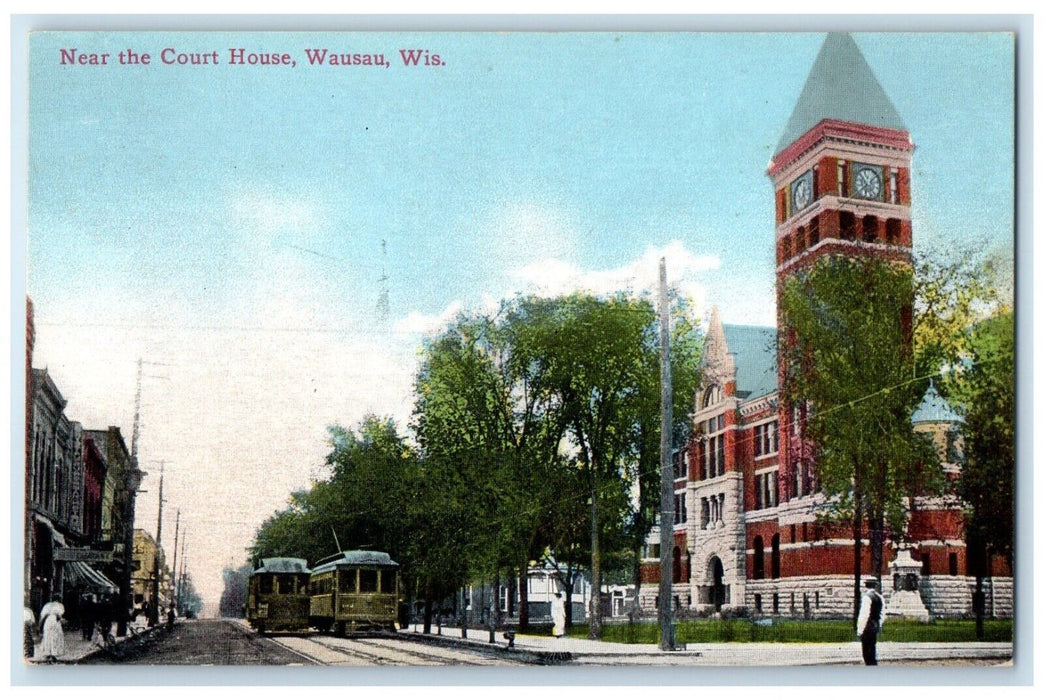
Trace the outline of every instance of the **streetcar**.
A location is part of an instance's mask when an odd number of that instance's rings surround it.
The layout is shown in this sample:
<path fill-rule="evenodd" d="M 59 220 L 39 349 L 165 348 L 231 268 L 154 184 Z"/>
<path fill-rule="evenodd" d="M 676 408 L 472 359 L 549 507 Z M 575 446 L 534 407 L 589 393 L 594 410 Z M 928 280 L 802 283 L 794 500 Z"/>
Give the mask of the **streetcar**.
<path fill-rule="evenodd" d="M 327 632 L 332 628 L 339 636 L 349 632 L 383 630 L 395 632 L 400 595 L 399 565 L 385 552 L 355 550 L 341 552 L 321 560 L 313 567 L 309 584 L 311 625 L 322 632 Z"/>
<path fill-rule="evenodd" d="M 251 575 L 248 582 L 246 613 L 247 622 L 260 634 L 272 631 L 307 630 L 309 626 L 309 578 L 311 573 L 304 558 L 277 557 L 262 559 L 262 563 Z"/>

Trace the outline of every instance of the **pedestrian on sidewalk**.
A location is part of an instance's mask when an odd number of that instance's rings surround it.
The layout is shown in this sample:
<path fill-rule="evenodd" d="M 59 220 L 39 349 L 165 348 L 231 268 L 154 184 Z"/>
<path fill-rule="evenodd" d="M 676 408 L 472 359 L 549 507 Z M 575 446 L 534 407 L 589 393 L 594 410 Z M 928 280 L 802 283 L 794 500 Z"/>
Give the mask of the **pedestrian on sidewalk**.
<path fill-rule="evenodd" d="M 877 638 L 883 626 L 883 598 L 877 590 L 877 582 L 873 579 L 866 579 L 865 584 L 866 589 L 862 597 L 857 624 L 857 632 L 862 644 L 862 653 L 865 665 L 877 665 L 876 648 Z"/>
<path fill-rule="evenodd" d="M 551 613 L 553 624 L 552 633 L 554 637 L 559 638 L 563 637 L 565 633 L 566 619 L 564 603 L 561 592 L 555 593 L 555 598 L 552 602 L 551 609 Z"/>
<path fill-rule="evenodd" d="M 35 636 L 36 618 L 31 608 L 27 604 L 23 608 L 23 657 L 31 660 L 35 654 Z"/>
<path fill-rule="evenodd" d="M 48 661 L 55 661 L 65 653 L 65 642 L 62 621 L 66 610 L 60 601 L 60 597 L 56 595 L 51 602 L 47 603 L 41 610 L 41 627 L 42 631 L 41 656 Z"/>
<path fill-rule="evenodd" d="M 96 609 L 97 605 L 95 593 L 85 593 L 81 595 L 80 607 L 82 638 L 88 641 L 92 639 L 95 623 Z"/>

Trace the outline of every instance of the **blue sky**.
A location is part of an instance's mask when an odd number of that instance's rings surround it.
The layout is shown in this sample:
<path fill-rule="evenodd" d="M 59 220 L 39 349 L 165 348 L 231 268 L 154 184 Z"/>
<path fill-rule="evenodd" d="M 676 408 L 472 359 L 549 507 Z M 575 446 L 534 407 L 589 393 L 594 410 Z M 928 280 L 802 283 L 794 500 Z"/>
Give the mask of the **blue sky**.
<path fill-rule="evenodd" d="M 34 34 L 30 52 L 28 286 L 37 313 L 37 366 L 48 366 L 70 403 L 66 413 L 90 427 L 132 424 L 134 363 L 139 356 L 165 365 L 144 388 L 142 451 L 170 461 L 166 489 L 201 536 L 199 566 L 238 560 L 256 525 L 318 471 L 326 424 L 355 422 L 369 410 L 409 419 L 410 385 L 422 336 L 458 308 L 483 308 L 518 291 L 643 287 L 655 277 L 655 259 L 666 253 L 672 279 L 704 310 L 717 303 L 725 322 L 769 324 L 774 320 L 772 191 L 764 172 L 825 35 L 821 34 L 235 34 L 211 33 Z M 1009 34 L 855 34 L 855 39 L 915 141 L 912 214 L 916 249 L 940 254 L 964 247 L 1011 250 L 1013 243 L 1013 40 Z M 113 54 L 130 47 L 153 55 L 153 66 L 60 66 L 59 48 Z M 387 54 L 391 68 L 307 66 L 304 48 Z M 297 67 L 226 66 L 230 47 L 291 53 Z M 165 46 L 188 52 L 218 52 L 219 66 L 177 67 L 157 63 Z M 396 53 L 405 48 L 427 48 L 447 63 L 439 68 L 403 68 Z M 390 316 L 383 322 L 374 315 L 383 267 L 389 278 Z M 199 571 L 211 595 L 220 577 Z"/>

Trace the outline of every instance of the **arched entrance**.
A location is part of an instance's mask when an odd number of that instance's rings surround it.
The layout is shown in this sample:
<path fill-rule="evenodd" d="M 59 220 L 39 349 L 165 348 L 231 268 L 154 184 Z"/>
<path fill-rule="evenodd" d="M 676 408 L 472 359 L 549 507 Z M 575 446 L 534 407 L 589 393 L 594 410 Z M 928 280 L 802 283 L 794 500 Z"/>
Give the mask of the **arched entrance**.
<path fill-rule="evenodd" d="M 712 582 L 711 591 L 711 601 L 716 612 L 720 612 L 723 605 L 727 600 L 727 590 L 724 581 L 724 567 L 719 557 L 713 556 L 710 562 L 710 577 Z"/>

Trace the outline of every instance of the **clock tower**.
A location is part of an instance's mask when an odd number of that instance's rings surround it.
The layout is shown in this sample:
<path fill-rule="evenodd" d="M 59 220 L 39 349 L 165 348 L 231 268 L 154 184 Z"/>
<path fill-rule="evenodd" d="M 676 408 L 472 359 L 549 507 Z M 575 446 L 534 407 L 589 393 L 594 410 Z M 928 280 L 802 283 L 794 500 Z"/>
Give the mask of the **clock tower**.
<path fill-rule="evenodd" d="M 777 290 L 787 278 L 825 256 L 870 257 L 908 265 L 911 259 L 912 233 L 910 218 L 910 170 L 913 145 L 906 127 L 850 35 L 832 32 L 826 39 L 814 63 L 768 168 L 775 195 L 775 238 Z M 802 444 L 801 427 L 805 417 L 799 408 L 780 404 L 780 426 L 790 426 L 781 432 L 780 497 L 787 499 L 808 495 L 814 485 L 809 463 L 809 446 Z M 780 327 L 780 342 L 786 342 L 786 329 Z"/>

